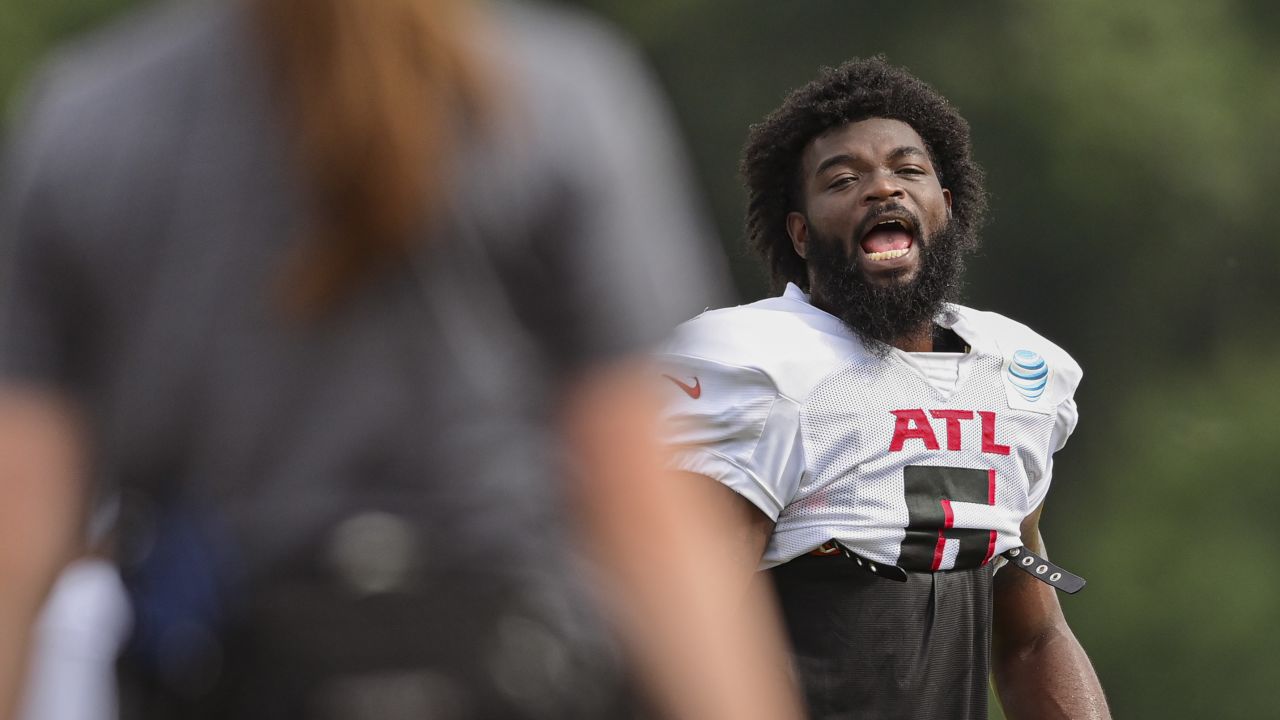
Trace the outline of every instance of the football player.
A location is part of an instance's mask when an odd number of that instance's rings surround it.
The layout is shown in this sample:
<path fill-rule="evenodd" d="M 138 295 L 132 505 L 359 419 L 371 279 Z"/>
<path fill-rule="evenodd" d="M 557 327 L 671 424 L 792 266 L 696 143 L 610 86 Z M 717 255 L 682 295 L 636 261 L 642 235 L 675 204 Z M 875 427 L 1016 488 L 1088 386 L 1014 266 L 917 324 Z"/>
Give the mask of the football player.
<path fill-rule="evenodd" d="M 814 718 L 987 718 L 990 673 L 1008 718 L 1106 718 L 1110 714 L 1092 666 L 1064 619 L 1054 588 L 1076 592 L 1084 580 L 1046 560 L 1038 523 L 1052 476 L 1053 458 L 1077 424 L 1074 393 L 1082 371 L 1065 351 L 1024 325 L 1001 315 L 950 303 L 987 206 L 981 168 L 971 158 L 968 124 L 934 89 L 878 57 L 827 69 L 751 130 L 741 164 L 748 189 L 747 235 L 767 265 L 780 296 L 736 308 L 709 311 L 682 326 L 664 354 L 679 469 L 707 479 L 738 519 L 732 562 L 769 571 L 794 646 L 794 665 Z"/>

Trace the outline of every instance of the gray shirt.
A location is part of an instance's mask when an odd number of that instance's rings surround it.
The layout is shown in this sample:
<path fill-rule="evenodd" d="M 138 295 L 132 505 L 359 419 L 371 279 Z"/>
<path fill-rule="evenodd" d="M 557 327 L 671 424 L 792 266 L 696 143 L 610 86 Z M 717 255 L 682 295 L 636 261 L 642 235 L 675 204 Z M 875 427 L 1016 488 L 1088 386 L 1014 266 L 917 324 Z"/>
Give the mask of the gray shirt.
<path fill-rule="evenodd" d="M 405 588 L 429 589 L 438 626 L 448 628 L 449 617 L 482 616 L 476 627 L 491 627 L 504 607 L 481 610 L 475 599 L 510 593 L 526 599 L 558 584 L 565 567 L 556 410 L 576 378 L 614 357 L 639 351 L 678 321 L 723 300 L 723 287 L 674 144 L 672 124 L 631 52 L 598 25 L 572 14 L 520 7 L 504 8 L 493 56 L 504 73 L 501 124 L 465 146 L 449 199 L 448 220 L 434 228 L 411 264 L 384 273 L 318 327 L 290 324 L 277 309 L 279 282 L 306 206 L 244 14 L 232 2 L 181 3 L 136 16 L 60 54 L 39 77 L 10 140 L 4 173 L 0 289 L 0 381 L 54 386 L 81 400 L 89 416 L 97 487 L 143 499 L 126 505 L 126 533 L 155 535 L 149 506 L 193 508 L 198 524 L 248 588 L 333 565 L 352 518 L 400 518 L 411 550 L 398 577 Z"/>

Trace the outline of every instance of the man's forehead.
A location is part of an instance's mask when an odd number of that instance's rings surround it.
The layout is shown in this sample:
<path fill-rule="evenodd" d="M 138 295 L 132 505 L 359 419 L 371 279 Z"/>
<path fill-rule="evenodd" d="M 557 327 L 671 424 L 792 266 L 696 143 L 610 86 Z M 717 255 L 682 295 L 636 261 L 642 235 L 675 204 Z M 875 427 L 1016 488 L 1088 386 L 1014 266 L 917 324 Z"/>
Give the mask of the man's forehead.
<path fill-rule="evenodd" d="M 804 153 L 805 168 L 814 168 L 825 159 L 837 155 L 850 155 L 870 160 L 908 149 L 927 155 L 927 150 L 924 141 L 912 126 L 900 120 L 876 117 L 850 123 L 832 128 L 817 136 L 808 145 Z"/>

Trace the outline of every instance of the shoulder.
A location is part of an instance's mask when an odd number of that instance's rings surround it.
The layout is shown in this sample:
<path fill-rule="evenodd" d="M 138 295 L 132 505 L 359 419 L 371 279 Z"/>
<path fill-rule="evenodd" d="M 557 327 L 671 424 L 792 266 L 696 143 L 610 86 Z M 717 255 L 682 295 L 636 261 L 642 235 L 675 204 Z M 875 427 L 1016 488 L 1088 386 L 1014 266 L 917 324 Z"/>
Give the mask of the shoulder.
<path fill-rule="evenodd" d="M 956 314 L 958 321 L 976 331 L 977 341 L 998 348 L 1000 356 L 1010 356 L 1022 350 L 1034 352 L 1064 371 L 1079 376 L 1083 372 L 1078 364 L 1066 350 L 1028 326 L 996 312 L 978 310 L 958 305 L 950 305 L 948 309 Z"/>
<path fill-rule="evenodd" d="M 543 48 L 545 52 L 552 52 L 552 48 L 557 48 L 561 52 L 572 52 L 591 47 L 613 51 L 622 43 L 621 35 L 606 22 L 590 12 L 567 6 L 509 0 L 492 5 L 501 23 L 524 48 Z"/>
<path fill-rule="evenodd" d="M 772 385 L 779 394 L 801 402 L 826 377 L 845 362 L 864 352 L 861 344 L 837 319 L 794 299 L 778 297 L 736 307 L 708 311 L 679 326 L 660 354 L 664 360 L 700 365 L 712 371 L 755 375 Z"/>
<path fill-rule="evenodd" d="M 499 31 L 503 33 L 507 48 L 518 55 L 522 62 L 521 69 L 550 81 L 557 79 L 570 82 L 588 77 L 595 72 L 607 72 L 639 61 L 639 52 L 613 27 L 592 14 L 566 6 L 507 2 L 495 5 Z M 588 59 L 593 63 L 583 65 Z"/>
<path fill-rule="evenodd" d="M 1034 402 L 1039 400 L 1041 391 L 1045 400 L 1044 405 L 1053 405 L 1072 397 L 1083 375 L 1083 369 L 1066 350 L 1026 325 L 998 313 L 978 310 L 958 305 L 948 305 L 948 312 L 952 314 L 955 322 L 953 327 L 978 350 L 997 355 L 1004 360 L 1007 385 L 1012 386 L 1011 401 L 1019 395 Z M 1044 388 L 1037 388 L 1038 380 L 1044 380 Z M 1019 392 L 1020 387 L 1027 392 Z"/>
<path fill-rule="evenodd" d="M 37 75 L 38 85 L 31 90 L 48 105 L 66 114 L 85 109 L 102 110 L 115 106 L 124 107 L 154 98 L 180 87 L 197 60 L 217 51 L 219 44 L 230 53 L 228 30 L 242 28 L 243 18 L 231 10 L 233 3 L 189 1 L 165 3 L 130 14 L 112 24 L 57 49 L 44 63 Z"/>
<path fill-rule="evenodd" d="M 609 24 L 583 11 L 559 6 L 511 2 L 497 5 L 495 29 L 499 37 L 481 49 L 493 59 L 509 80 L 501 89 L 504 94 L 517 99 L 518 105 L 533 114 L 531 121 L 550 122 L 570 140 L 597 119 L 596 114 L 625 116 L 626 110 L 643 105 L 657 90 L 639 50 Z"/>
<path fill-rule="evenodd" d="M 175 117 L 188 112 L 191 96 L 204 84 L 202 74 L 243 56 L 244 44 L 230 31 L 239 20 L 230 3 L 189 1 L 163 4 L 130 14 L 106 27 L 59 48 L 41 64 L 25 91 L 14 140 L 14 152 L 37 157 L 45 170 L 76 177 L 80 168 L 108 167 L 143 143 L 154 146 L 164 138 Z"/>
<path fill-rule="evenodd" d="M 659 150 L 654 136 L 675 147 L 674 125 L 658 85 L 638 49 L 609 24 L 581 10 L 560 6 L 511 2 L 498 5 L 496 29 L 499 38 L 485 46 L 503 75 L 497 80 L 503 97 L 510 102 L 512 120 L 518 120 L 514 135 L 514 153 L 524 153 L 532 131 L 543 174 L 552 167 L 572 185 L 583 184 L 592 192 L 607 192 L 595 184 L 613 181 L 602 174 L 611 162 L 628 163 L 637 147 L 666 160 L 669 150 Z M 630 139 L 626 144 L 617 141 L 621 136 Z"/>

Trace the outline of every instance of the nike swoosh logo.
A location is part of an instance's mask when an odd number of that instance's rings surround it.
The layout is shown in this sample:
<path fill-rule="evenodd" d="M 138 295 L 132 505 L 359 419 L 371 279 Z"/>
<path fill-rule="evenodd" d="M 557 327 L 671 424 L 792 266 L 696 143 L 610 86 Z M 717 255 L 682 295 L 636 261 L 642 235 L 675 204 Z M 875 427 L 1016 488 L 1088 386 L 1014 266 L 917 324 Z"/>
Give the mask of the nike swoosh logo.
<path fill-rule="evenodd" d="M 693 378 L 693 385 L 687 384 L 672 376 L 663 374 L 663 377 L 669 380 L 678 386 L 682 390 L 692 399 L 698 399 L 701 395 L 701 390 L 700 381 L 695 375 Z"/>

